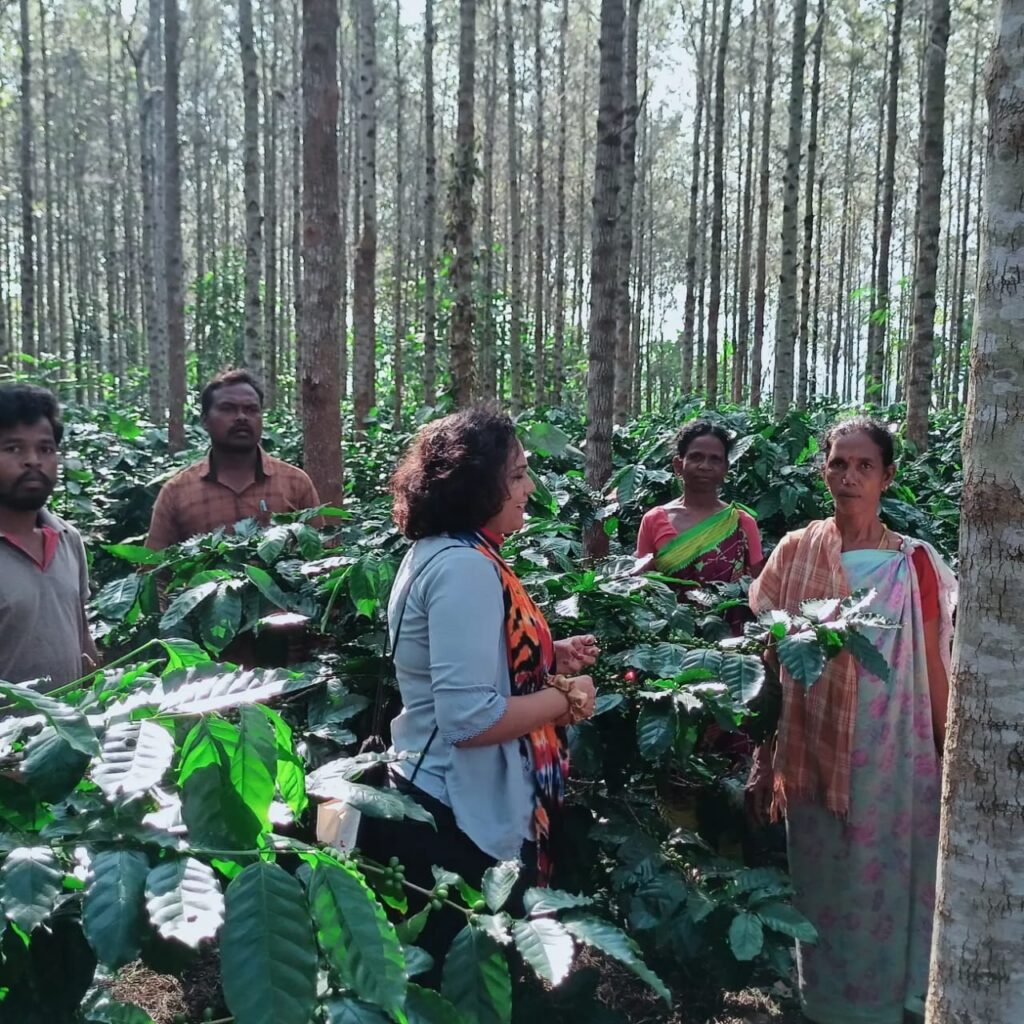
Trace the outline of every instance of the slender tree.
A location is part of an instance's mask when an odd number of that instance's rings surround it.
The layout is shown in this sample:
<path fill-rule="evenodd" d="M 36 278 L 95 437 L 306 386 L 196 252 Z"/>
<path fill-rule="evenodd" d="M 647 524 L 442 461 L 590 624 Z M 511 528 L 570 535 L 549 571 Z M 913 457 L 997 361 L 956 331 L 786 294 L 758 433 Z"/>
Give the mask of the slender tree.
<path fill-rule="evenodd" d="M 781 419 L 789 409 L 793 396 L 794 350 L 797 332 L 797 229 L 803 113 L 807 0 L 795 0 L 793 11 L 794 21 L 790 89 L 788 108 L 788 132 L 782 214 L 780 292 L 776 331 L 773 395 L 773 410 L 776 418 Z"/>
<path fill-rule="evenodd" d="M 260 196 L 259 129 L 259 79 L 255 46 L 251 0 L 239 0 L 239 36 L 241 55 L 244 121 L 243 136 L 243 164 L 245 215 L 245 276 L 244 357 L 246 368 L 261 378 L 263 370 L 262 321 L 260 293 L 262 256 L 262 220 Z"/>
<path fill-rule="evenodd" d="M 184 410 L 186 395 L 185 332 L 183 284 L 180 147 L 178 127 L 179 77 L 179 14 L 177 0 L 164 0 L 164 178 L 165 268 L 167 284 L 168 384 L 168 443 L 173 452 L 185 447 Z"/>
<path fill-rule="evenodd" d="M 473 188 L 475 173 L 474 122 L 476 36 L 476 0 L 460 0 L 460 19 L 458 110 L 454 178 L 451 189 L 452 201 L 451 219 L 455 248 L 452 274 L 454 295 L 449 342 L 453 398 L 457 407 L 464 407 L 472 402 L 475 390 L 473 333 L 474 329 L 473 281 L 474 263 L 473 238 Z"/>
<path fill-rule="evenodd" d="M 395 226 L 392 254 L 392 321 L 394 333 L 393 352 L 393 383 L 394 391 L 393 424 L 396 430 L 401 428 L 404 388 L 403 343 L 405 333 L 403 293 L 404 255 L 404 165 L 403 72 L 401 54 L 401 0 L 395 0 L 393 29 L 394 35 L 395 132 L 395 176 L 393 198 Z"/>
<path fill-rule="evenodd" d="M 944 166 L 944 136 L 946 51 L 950 30 L 950 0 L 932 0 L 930 5 L 928 42 L 926 47 L 918 161 L 917 220 L 917 254 L 914 281 L 914 308 L 913 331 L 908 361 L 909 365 L 907 395 L 907 437 L 921 452 L 928 446 L 928 419 L 931 402 L 934 356 L 934 325 L 936 302 L 936 286 L 941 220 L 941 194 Z"/>
<path fill-rule="evenodd" d="M 376 28 L 374 0 L 354 0 L 359 57 L 358 86 L 361 223 L 355 257 L 353 297 L 354 358 L 353 391 L 353 427 L 358 432 L 364 432 L 370 410 L 375 404 L 376 307 L 377 210 L 376 147 L 377 112 L 376 107 Z"/>
<path fill-rule="evenodd" d="M 617 258 L 616 248 L 619 207 L 619 158 L 623 76 L 624 0 L 602 0 L 600 28 L 600 77 L 596 145 L 591 252 L 591 292 L 588 347 L 586 481 L 594 489 L 602 489 L 610 478 L 616 332 Z M 607 552 L 608 540 L 600 522 L 586 532 L 585 545 L 588 556 L 598 556 Z"/>
<path fill-rule="evenodd" d="M 752 405 L 759 406 L 761 399 L 763 350 L 764 344 L 767 273 L 767 246 L 769 215 L 770 152 L 774 78 L 774 48 L 775 14 L 774 0 L 767 0 L 765 15 L 766 46 L 764 88 L 761 119 L 760 157 L 758 176 L 758 222 L 756 252 L 754 311 L 754 333 L 750 367 L 750 399 Z"/>
<path fill-rule="evenodd" d="M 562 0 L 561 14 L 559 24 L 558 67 L 558 141 L 556 183 L 555 299 L 553 328 L 554 342 L 552 385 L 552 402 L 557 405 L 562 402 L 563 391 L 565 326 L 566 224 L 566 158 L 568 129 L 567 50 L 569 22 L 569 0 Z"/>
<path fill-rule="evenodd" d="M 20 0 L 20 48 L 21 52 L 20 75 L 20 167 L 19 186 L 21 202 L 22 228 L 20 295 L 21 313 L 21 347 L 24 354 L 31 356 L 36 355 L 35 312 L 34 206 L 33 189 L 33 133 L 34 117 L 32 111 L 31 37 L 28 0 Z"/>
<path fill-rule="evenodd" d="M 1024 630 L 1024 575 L 1015 569 L 1020 559 L 1019 531 L 1024 511 L 1024 394 L 1009 383 L 1018 379 L 1024 359 L 1024 310 L 1015 283 L 1023 277 L 1020 163 L 1024 153 L 1024 0 L 1001 0 L 987 85 L 989 116 L 976 310 L 963 444 L 963 505 L 960 540 L 960 596 L 951 679 L 951 718 L 945 745 L 936 915 L 926 1020 L 931 1024 L 977 1021 L 987 1024 L 1017 1024 L 1024 1004 L 1024 976 L 1018 966 L 1023 931 L 1020 907 L 1024 897 L 1024 854 L 1017 826 L 1024 812 L 1020 784 L 1024 763 L 1024 699 L 1018 682 L 1024 665 L 1019 638 Z"/>
<path fill-rule="evenodd" d="M 423 327 L 424 345 L 424 403 L 432 406 L 436 400 L 436 333 L 435 234 L 437 185 L 436 180 L 434 50 L 436 39 L 434 20 L 434 0 L 425 0 L 424 63 L 424 235 L 423 239 L 424 281 L 424 323 Z"/>
<path fill-rule="evenodd" d="M 338 109 L 338 13 L 336 0 L 302 0 L 303 173 L 302 178 L 303 223 L 303 271 L 302 333 L 306 339 L 307 352 L 302 375 L 303 407 L 304 464 L 323 501 L 338 505 L 342 497 L 342 457 L 338 341 L 340 282 L 338 254 L 342 244 L 339 221 L 337 113 Z"/>
<path fill-rule="evenodd" d="M 534 29 L 534 265 L 534 290 L 535 294 L 533 331 L 534 335 L 534 406 L 540 406 L 545 401 L 545 337 L 544 290 L 546 278 L 545 253 L 544 150 L 544 90 L 542 48 L 543 0 L 535 0 L 533 25 Z"/>
<path fill-rule="evenodd" d="M 509 350 L 511 403 L 513 410 L 521 409 L 523 401 L 522 366 L 522 292 L 523 288 L 522 241 L 523 232 L 520 188 L 517 84 L 515 58 L 515 36 L 511 0 L 504 0 L 504 15 L 507 89 L 507 153 L 509 217 L 510 221 L 508 244 L 510 260 L 510 278 L 507 292 L 509 309 Z"/>
<path fill-rule="evenodd" d="M 713 167 L 710 278 L 710 290 L 708 314 L 707 359 L 706 391 L 708 404 L 713 408 L 717 402 L 719 385 L 718 376 L 718 330 L 721 296 L 724 190 L 724 177 L 725 67 L 728 48 L 731 8 L 731 0 L 723 0 L 717 51 L 715 79 Z"/>

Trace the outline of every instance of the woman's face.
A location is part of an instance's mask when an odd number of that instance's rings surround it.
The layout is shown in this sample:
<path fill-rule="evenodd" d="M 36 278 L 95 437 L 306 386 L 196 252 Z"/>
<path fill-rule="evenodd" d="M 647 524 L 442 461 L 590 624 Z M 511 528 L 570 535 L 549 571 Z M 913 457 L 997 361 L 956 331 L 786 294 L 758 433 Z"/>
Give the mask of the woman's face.
<path fill-rule="evenodd" d="M 526 503 L 536 488 L 528 472 L 526 453 L 517 440 L 506 467 L 505 484 L 507 497 L 502 507 L 496 515 L 483 526 L 490 531 L 502 535 L 508 535 L 521 529 L 524 524 Z"/>
<path fill-rule="evenodd" d="M 676 456 L 673 460 L 673 468 L 682 481 L 684 490 L 693 493 L 699 491 L 717 491 L 725 479 L 728 468 L 728 459 L 725 447 L 721 440 L 713 434 L 702 434 L 690 442 L 683 456 Z"/>
<path fill-rule="evenodd" d="M 882 494 L 892 481 L 895 473 L 895 465 L 885 466 L 882 452 L 877 443 L 865 431 L 858 431 L 836 438 L 826 458 L 824 469 L 824 479 L 838 510 L 869 510 L 873 515 L 876 511 Z"/>

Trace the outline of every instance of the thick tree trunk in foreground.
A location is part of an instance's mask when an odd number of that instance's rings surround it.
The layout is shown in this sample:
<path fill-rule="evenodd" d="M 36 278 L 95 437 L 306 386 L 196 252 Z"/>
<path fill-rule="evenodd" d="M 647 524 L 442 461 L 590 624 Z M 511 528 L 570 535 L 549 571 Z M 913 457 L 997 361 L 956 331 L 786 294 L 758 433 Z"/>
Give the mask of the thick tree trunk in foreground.
<path fill-rule="evenodd" d="M 164 94 L 164 141 L 165 251 L 167 290 L 166 312 L 168 343 L 168 443 L 173 452 L 185 447 L 184 412 L 186 393 L 185 339 L 181 209 L 180 143 L 178 133 L 179 61 L 179 16 L 177 0 L 164 0 L 165 85 Z"/>
<path fill-rule="evenodd" d="M 474 84 L 476 41 L 476 0 L 460 0 L 460 23 L 458 113 L 451 215 L 455 246 L 452 276 L 454 295 L 449 342 L 452 388 L 455 406 L 459 409 L 472 403 L 474 392 L 474 357 L 473 334 L 474 327 L 473 286 L 474 255 L 473 248 L 473 187 L 475 170 L 474 137 Z"/>
<path fill-rule="evenodd" d="M 922 451 L 928 446 L 928 416 L 931 402 L 934 355 L 934 325 L 936 302 L 936 286 L 941 220 L 941 194 L 943 175 L 946 49 L 950 31 L 950 0 L 932 0 L 924 70 L 925 80 L 918 159 L 917 226 L 917 256 L 914 295 L 914 319 L 907 378 L 907 439 Z"/>
<path fill-rule="evenodd" d="M 591 251 L 591 303 L 589 323 L 587 402 L 586 481 L 593 489 L 602 489 L 607 483 L 612 470 L 611 449 L 616 334 L 617 258 L 616 246 L 619 209 L 619 156 L 622 101 L 624 0 L 602 0 L 600 36 L 600 77 L 597 127 Z M 585 552 L 590 557 L 604 555 L 608 549 L 608 539 L 600 522 L 588 529 L 585 538 Z"/>
<path fill-rule="evenodd" d="M 1024 212 L 1021 201 L 1021 164 L 1024 154 L 1024 0 L 1004 0 L 996 20 L 996 39 L 987 82 L 990 117 L 976 312 L 971 354 L 969 398 L 965 416 L 963 509 L 960 542 L 960 599 L 952 673 L 950 729 L 946 740 L 937 906 L 927 1017 L 928 1024 L 1019 1024 L 1024 1006 L 1024 974 L 1019 965 L 1024 936 L 1024 852 L 1019 826 L 1024 814 L 1024 693 L 1020 685 L 1024 662 L 1020 639 L 1024 629 L 1024 575 L 1019 570 L 1022 553 L 1020 525 L 1024 518 L 1024 392 L 1016 385 L 1024 359 L 1024 308 L 1017 283 L 1024 274 Z"/>
<path fill-rule="evenodd" d="M 340 233 L 339 214 L 337 118 L 338 106 L 337 49 L 338 15 L 336 0 L 302 0 L 303 168 L 302 172 L 303 272 L 302 322 L 299 328 L 306 342 L 301 382 L 303 401 L 304 465 L 323 501 L 337 505 L 342 499 L 342 461 L 338 335 L 340 286 L 339 253 L 343 240 Z"/>

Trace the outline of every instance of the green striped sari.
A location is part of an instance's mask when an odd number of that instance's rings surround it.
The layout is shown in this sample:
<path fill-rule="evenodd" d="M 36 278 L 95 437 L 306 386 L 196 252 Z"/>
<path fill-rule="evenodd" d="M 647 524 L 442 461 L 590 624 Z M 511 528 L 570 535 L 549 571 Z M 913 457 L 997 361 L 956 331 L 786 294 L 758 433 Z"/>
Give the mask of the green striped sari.
<path fill-rule="evenodd" d="M 662 574 L 676 575 L 703 555 L 716 549 L 735 533 L 739 527 L 739 509 L 731 504 L 676 537 L 657 552 L 651 567 Z"/>

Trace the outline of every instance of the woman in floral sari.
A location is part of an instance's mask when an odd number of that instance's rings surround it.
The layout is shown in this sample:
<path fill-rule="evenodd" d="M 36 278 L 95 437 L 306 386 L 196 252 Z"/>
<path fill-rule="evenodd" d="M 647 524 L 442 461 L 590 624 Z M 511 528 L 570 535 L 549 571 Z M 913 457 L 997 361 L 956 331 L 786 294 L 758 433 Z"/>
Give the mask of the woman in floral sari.
<path fill-rule="evenodd" d="M 679 599 L 685 598 L 685 589 L 717 582 L 733 582 L 745 574 L 756 575 L 763 562 L 760 534 L 753 518 L 737 506 L 722 502 L 718 495 L 727 472 L 732 441 L 725 428 L 699 419 L 685 426 L 676 436 L 673 468 L 682 485 L 683 496 L 648 511 L 643 517 L 637 539 L 636 557 L 648 559 L 643 568 L 678 577 L 684 584 Z"/>
<path fill-rule="evenodd" d="M 789 859 L 797 906 L 818 930 L 817 944 L 796 943 L 800 993 L 806 1017 L 817 1024 L 897 1024 L 922 1013 L 928 978 L 940 804 L 941 760 L 948 694 L 948 667 L 956 584 L 951 572 L 929 544 L 890 532 L 877 516 L 880 499 L 895 475 L 892 438 L 884 423 L 860 417 L 835 425 L 826 436 L 824 476 L 835 503 L 835 516 L 786 535 L 749 591 L 751 606 L 757 613 L 776 608 L 794 612 L 808 599 L 841 597 L 861 590 L 872 594 L 869 608 L 898 626 L 864 630 L 889 667 L 889 679 L 879 678 L 845 653 L 830 662 L 820 680 L 806 690 L 782 670 L 783 701 L 776 743 L 758 749 L 747 796 L 755 818 L 786 816 Z"/>

